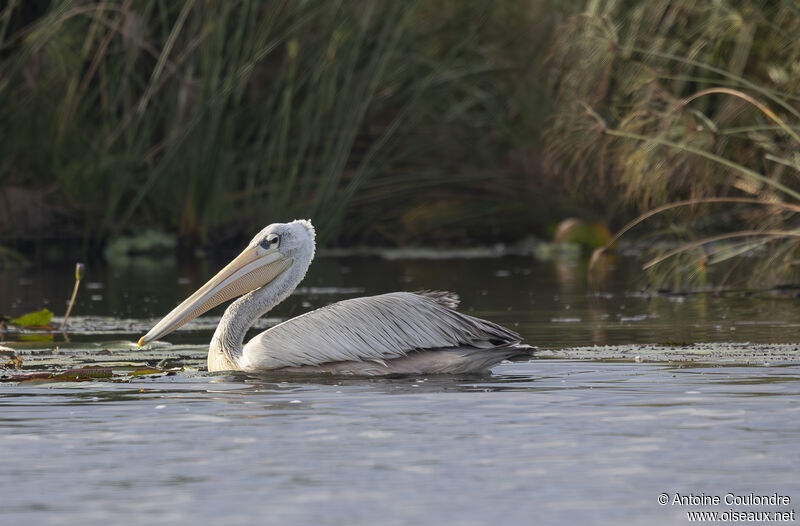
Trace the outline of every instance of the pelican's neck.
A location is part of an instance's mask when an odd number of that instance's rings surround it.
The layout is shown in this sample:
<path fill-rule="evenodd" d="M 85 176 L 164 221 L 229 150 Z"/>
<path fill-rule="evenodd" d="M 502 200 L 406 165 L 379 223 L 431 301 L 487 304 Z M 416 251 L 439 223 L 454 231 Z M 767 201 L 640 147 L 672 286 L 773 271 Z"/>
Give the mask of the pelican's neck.
<path fill-rule="evenodd" d="M 244 338 L 247 331 L 257 320 L 290 295 L 302 280 L 310 264 L 310 260 L 306 262 L 296 261 L 285 271 L 268 284 L 243 296 L 231 304 L 225 311 L 212 338 L 209 350 L 208 363 L 209 371 L 232 370 L 240 370 L 239 362 L 241 358 Z"/>

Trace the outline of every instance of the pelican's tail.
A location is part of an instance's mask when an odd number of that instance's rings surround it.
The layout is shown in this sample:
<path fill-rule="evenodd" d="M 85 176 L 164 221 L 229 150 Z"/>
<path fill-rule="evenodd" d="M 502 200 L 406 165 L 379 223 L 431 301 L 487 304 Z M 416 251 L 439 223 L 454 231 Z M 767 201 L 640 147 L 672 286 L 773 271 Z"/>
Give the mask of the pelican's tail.
<path fill-rule="evenodd" d="M 513 360 L 518 359 L 531 358 L 537 349 L 536 347 L 520 343 L 514 343 L 485 349 L 466 349 L 464 353 L 461 349 L 453 352 L 463 353 L 463 362 L 460 366 L 461 370 L 451 371 L 460 374 L 479 374 L 488 372 L 491 367 L 505 360 Z"/>

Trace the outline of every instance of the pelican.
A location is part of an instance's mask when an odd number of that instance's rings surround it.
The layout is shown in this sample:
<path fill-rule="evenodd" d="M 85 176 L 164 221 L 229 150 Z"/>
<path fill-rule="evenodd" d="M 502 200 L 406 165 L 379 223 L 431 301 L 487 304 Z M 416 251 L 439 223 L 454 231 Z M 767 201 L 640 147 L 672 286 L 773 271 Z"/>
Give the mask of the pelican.
<path fill-rule="evenodd" d="M 458 297 L 448 292 L 399 292 L 344 300 L 306 313 L 278 324 L 254 337 L 243 346 L 244 335 L 254 322 L 290 295 L 306 274 L 315 253 L 315 229 L 309 220 L 297 220 L 269 225 L 256 235 L 242 253 L 155 325 L 139 342 L 139 347 L 164 336 L 223 302 L 238 297 L 225 311 L 211 340 L 208 357 L 208 371 L 280 372 L 370 376 L 450 373 L 465 374 L 486 372 L 493 364 L 518 355 L 529 355 L 534 348 L 522 343 L 519 335 L 494 323 L 457 312 Z"/>

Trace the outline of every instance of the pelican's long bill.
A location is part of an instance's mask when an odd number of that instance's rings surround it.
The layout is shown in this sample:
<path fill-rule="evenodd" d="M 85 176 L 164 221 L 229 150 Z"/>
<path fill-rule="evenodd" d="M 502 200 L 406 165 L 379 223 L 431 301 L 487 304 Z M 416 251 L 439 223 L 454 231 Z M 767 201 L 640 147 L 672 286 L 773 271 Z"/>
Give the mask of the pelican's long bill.
<path fill-rule="evenodd" d="M 146 344 L 170 333 L 195 318 L 223 302 L 245 294 L 269 283 L 289 267 L 293 258 L 286 258 L 277 248 L 265 249 L 256 245 L 247 248 L 217 274 L 163 318 L 144 336 L 138 342 L 140 348 Z"/>

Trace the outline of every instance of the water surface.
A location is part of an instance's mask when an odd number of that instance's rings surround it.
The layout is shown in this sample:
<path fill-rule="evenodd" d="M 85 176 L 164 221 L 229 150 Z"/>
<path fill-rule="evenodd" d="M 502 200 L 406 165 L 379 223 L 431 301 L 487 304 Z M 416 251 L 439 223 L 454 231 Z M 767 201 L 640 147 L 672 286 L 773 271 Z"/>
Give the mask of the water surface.
<path fill-rule="evenodd" d="M 217 270 L 214 262 L 191 266 L 141 261 L 118 267 L 90 268 L 71 331 L 64 335 L 6 333 L 2 343 L 24 358 L 22 371 L 4 370 L 5 376 L 61 370 L 86 364 L 107 365 L 115 376 L 88 382 L 45 381 L 0 383 L 0 445 L 2 458 L 0 524 L 473 524 L 685 524 L 687 510 L 716 509 L 659 505 L 660 493 L 778 493 L 792 497 L 790 506 L 758 508 L 765 511 L 792 510 L 800 497 L 800 484 L 794 472 L 800 458 L 800 367 L 790 344 L 781 347 L 780 359 L 745 363 L 750 344 L 797 343 L 798 303 L 790 293 L 666 296 L 642 295 L 635 267 L 622 260 L 598 290 L 587 290 L 580 261 L 542 263 L 525 257 L 461 260 L 392 260 L 362 257 L 319 259 L 301 289 L 262 322 L 261 327 L 336 299 L 393 290 L 452 289 L 460 292 L 464 310 L 512 327 L 551 357 L 580 346 L 582 360 L 544 359 L 498 365 L 488 377 L 417 377 L 398 379 L 295 378 L 206 373 L 203 369 L 205 347 L 220 313 L 219 309 L 147 352 L 135 351 L 133 343 L 148 327 Z M 0 272 L 1 307 L 12 316 L 47 305 L 59 314 L 71 288 L 71 268 Z M 629 345 L 660 344 L 667 354 L 659 362 L 607 361 L 600 346 Z M 744 359 L 724 363 L 715 356 L 686 360 L 682 343 L 737 343 Z M 176 371 L 135 377 L 129 371 L 157 365 Z"/>

